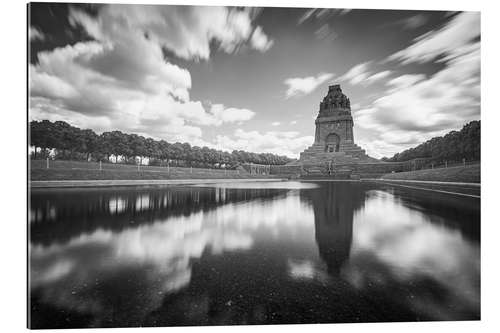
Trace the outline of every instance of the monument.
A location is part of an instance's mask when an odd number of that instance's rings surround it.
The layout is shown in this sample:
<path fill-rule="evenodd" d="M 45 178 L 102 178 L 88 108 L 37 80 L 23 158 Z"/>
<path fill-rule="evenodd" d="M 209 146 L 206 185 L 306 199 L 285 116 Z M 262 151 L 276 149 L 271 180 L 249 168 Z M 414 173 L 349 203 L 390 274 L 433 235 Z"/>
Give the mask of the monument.
<path fill-rule="evenodd" d="M 350 99 L 341 91 L 339 84 L 329 86 L 328 92 L 319 106 L 319 112 L 315 122 L 315 139 L 313 145 L 304 150 L 300 155 L 299 163 L 305 166 L 315 166 L 322 169 L 326 164 L 330 170 L 332 165 L 341 164 L 371 162 L 376 162 L 377 160 L 367 155 L 363 149 L 354 143 L 353 126 L 353 119 L 351 113 Z"/>

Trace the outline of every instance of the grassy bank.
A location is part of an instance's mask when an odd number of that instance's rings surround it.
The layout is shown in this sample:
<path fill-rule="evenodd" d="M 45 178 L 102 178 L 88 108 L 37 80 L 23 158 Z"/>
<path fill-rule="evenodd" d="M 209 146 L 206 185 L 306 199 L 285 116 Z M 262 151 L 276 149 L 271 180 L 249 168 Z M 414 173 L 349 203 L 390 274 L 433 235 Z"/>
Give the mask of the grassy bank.
<path fill-rule="evenodd" d="M 442 182 L 457 182 L 476 183 L 480 183 L 480 164 L 475 164 L 477 165 L 462 166 L 434 169 L 419 170 L 415 171 L 385 174 L 381 177 L 382 179 L 405 180 L 439 181 Z"/>
<path fill-rule="evenodd" d="M 233 179 L 266 178 L 270 175 L 251 174 L 243 170 L 207 169 L 199 168 L 144 166 L 138 167 L 134 165 L 114 164 L 104 163 L 100 166 L 98 163 L 73 161 L 49 161 L 49 169 L 46 165 L 46 161 L 40 161 L 38 160 L 31 163 L 30 177 L 33 181 L 56 180 L 154 180 L 177 179 Z"/>

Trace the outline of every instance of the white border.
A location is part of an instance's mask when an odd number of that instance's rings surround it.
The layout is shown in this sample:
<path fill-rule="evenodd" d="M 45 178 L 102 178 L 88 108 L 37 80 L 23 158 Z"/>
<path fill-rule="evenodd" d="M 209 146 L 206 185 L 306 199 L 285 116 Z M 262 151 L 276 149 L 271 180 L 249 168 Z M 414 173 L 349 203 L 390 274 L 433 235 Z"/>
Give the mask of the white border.
<path fill-rule="evenodd" d="M 499 90 L 500 73 L 498 64 L 500 60 L 499 47 L 499 2 L 490 1 L 442 0 L 397 1 L 381 0 L 339 0 L 334 2 L 322 0 L 294 1 L 263 0 L 202 1 L 198 0 L 180 1 L 105 1 L 101 2 L 129 3 L 188 4 L 269 6 L 278 7 L 319 7 L 397 9 L 454 10 L 468 10 L 481 11 L 482 35 L 482 169 L 482 287 L 482 320 L 478 322 L 447 322 L 367 324 L 249 326 L 237 326 L 192 328 L 168 328 L 169 331 L 178 332 L 202 331 L 207 332 L 248 332 L 256 330 L 269 331 L 300 332 L 305 330 L 355 332 L 432 332 L 451 331 L 455 333 L 483 330 L 500 332 L 498 325 L 500 316 L 496 298 L 499 294 L 499 250 L 500 221 L 496 207 L 498 203 L 500 156 L 498 127 L 500 123 Z M 1 56 L 2 74 L 0 79 L 2 102 L 1 142 L 3 154 L 1 175 L 3 188 L 1 192 L 2 214 L 1 253 L 2 259 L 1 284 L 2 292 L 0 313 L 1 317 L 0 325 L 3 332 L 17 332 L 26 330 L 26 120 L 26 4 L 21 1 L 11 1 L 1 5 Z M 151 329 L 125 329 L 129 332 L 159 331 L 166 328 Z M 89 332 L 89 330 L 60 330 L 56 332 Z"/>

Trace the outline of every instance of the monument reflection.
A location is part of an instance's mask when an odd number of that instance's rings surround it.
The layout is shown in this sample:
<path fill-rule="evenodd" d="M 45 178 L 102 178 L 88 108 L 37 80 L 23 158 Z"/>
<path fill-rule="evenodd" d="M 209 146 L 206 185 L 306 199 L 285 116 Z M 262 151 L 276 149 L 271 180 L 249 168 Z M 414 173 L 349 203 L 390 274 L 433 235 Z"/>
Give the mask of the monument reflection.
<path fill-rule="evenodd" d="M 314 191 L 305 191 L 301 193 L 302 198 L 312 204 L 314 215 L 314 220 L 315 238 L 320 256 L 327 266 L 327 270 L 329 274 L 336 276 L 340 273 L 340 269 L 349 258 L 352 244 L 353 234 L 353 219 L 355 211 L 359 209 L 363 206 L 365 199 L 365 190 L 359 188 L 359 184 L 338 182 L 333 186 L 330 184 L 324 184 Z"/>
<path fill-rule="evenodd" d="M 196 187 L 46 191 L 34 192 L 31 197 L 30 244 L 30 312 L 33 328 L 76 327 L 147 326 L 384 321 L 454 319 L 479 319 L 479 235 L 479 214 L 467 200 L 451 201 L 447 198 L 429 198 L 416 193 L 357 182 L 315 183 L 289 183 L 271 184 L 228 184 L 211 187 Z M 438 207 L 454 206 L 451 210 L 440 209 L 428 201 L 439 202 Z"/>

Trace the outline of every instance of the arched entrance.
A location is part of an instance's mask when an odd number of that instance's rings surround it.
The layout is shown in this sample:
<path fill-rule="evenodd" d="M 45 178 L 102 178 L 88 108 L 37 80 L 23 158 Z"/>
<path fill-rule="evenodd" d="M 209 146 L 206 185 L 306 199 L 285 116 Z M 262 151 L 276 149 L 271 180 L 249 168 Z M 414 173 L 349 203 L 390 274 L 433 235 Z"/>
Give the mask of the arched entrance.
<path fill-rule="evenodd" d="M 335 133 L 331 133 L 326 137 L 325 144 L 325 151 L 328 152 L 338 152 L 339 150 L 340 137 L 336 134 Z"/>

